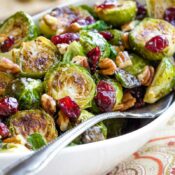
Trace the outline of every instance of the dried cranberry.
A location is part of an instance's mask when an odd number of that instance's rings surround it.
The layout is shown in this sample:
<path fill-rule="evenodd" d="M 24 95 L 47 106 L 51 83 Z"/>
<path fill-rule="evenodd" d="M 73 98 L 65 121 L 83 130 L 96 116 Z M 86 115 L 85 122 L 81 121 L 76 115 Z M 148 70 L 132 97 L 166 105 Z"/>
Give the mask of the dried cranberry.
<path fill-rule="evenodd" d="M 81 112 L 79 106 L 75 103 L 77 102 L 75 102 L 68 96 L 67 96 L 63 98 L 58 101 L 58 104 L 60 109 L 70 120 L 71 121 L 73 122 L 77 120 L 77 119 L 80 115 Z"/>
<path fill-rule="evenodd" d="M 136 18 L 140 20 L 146 17 L 147 15 L 147 11 L 144 5 L 140 4 L 137 0 L 137 7 L 138 11 L 137 9 L 137 14 Z"/>
<path fill-rule="evenodd" d="M 88 52 L 87 57 L 88 55 L 88 60 L 91 72 L 93 74 L 96 72 L 97 66 L 100 58 L 101 52 L 99 47 L 95 47 L 95 48 Z"/>
<path fill-rule="evenodd" d="M 11 36 L 7 37 L 0 45 L 0 48 L 2 52 L 8 52 L 13 45 L 14 45 L 14 41 L 15 41 L 13 36 Z"/>
<path fill-rule="evenodd" d="M 16 113 L 18 110 L 18 103 L 16 99 L 12 97 L 4 97 L 6 98 L 1 98 L 0 101 L 0 118 L 4 118 Z"/>
<path fill-rule="evenodd" d="M 51 40 L 55 45 L 59 44 L 63 44 L 64 43 L 69 44 L 74 41 L 79 41 L 79 35 L 74 33 L 67 33 L 58 35 L 52 37 Z"/>
<path fill-rule="evenodd" d="M 173 25 L 175 26 L 175 7 L 171 7 L 167 9 L 166 10 L 164 15 L 164 19 L 169 22 Z"/>
<path fill-rule="evenodd" d="M 9 133 L 9 129 L 7 127 L 4 123 L 0 122 L 0 138 L 4 138 L 8 137 Z"/>
<path fill-rule="evenodd" d="M 96 7 L 99 8 L 104 9 L 111 8 L 115 7 L 115 0 L 106 0 L 101 4 Z"/>
<path fill-rule="evenodd" d="M 97 95 L 95 97 L 95 102 L 97 106 L 100 110 L 102 112 L 108 112 L 112 111 L 113 108 L 115 104 L 116 100 L 116 92 L 113 86 L 108 82 L 102 80 L 102 81 L 99 82 L 97 86 Z"/>
<path fill-rule="evenodd" d="M 139 108 L 144 106 L 145 104 L 145 102 L 143 100 L 145 93 L 145 87 L 141 86 L 142 87 L 137 87 L 129 90 L 133 97 L 136 98 L 135 108 Z"/>
<path fill-rule="evenodd" d="M 103 32 L 98 32 L 108 41 L 112 39 L 113 39 L 114 36 L 109 32 L 105 31 L 101 31 Z"/>
<path fill-rule="evenodd" d="M 166 37 L 158 35 L 159 36 L 156 36 L 152 38 L 146 43 L 145 47 L 152 52 L 158 53 L 159 52 L 160 52 L 164 49 L 169 45 L 168 39 Z"/>

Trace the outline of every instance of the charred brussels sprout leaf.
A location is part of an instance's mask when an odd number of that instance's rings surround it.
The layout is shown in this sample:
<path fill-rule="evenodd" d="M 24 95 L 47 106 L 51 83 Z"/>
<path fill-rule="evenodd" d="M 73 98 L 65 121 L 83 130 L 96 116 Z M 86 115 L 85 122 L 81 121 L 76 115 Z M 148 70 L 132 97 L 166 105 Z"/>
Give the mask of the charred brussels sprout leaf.
<path fill-rule="evenodd" d="M 89 73 L 86 69 L 77 65 L 69 63 L 58 63 L 58 64 L 48 71 L 45 77 L 45 89 L 48 95 L 52 96 L 55 100 L 61 99 L 62 98 L 66 96 L 69 96 L 83 109 L 91 106 L 91 102 L 94 96 L 96 87 L 94 82 Z"/>
<path fill-rule="evenodd" d="M 137 25 L 135 29 L 130 33 L 129 37 L 129 41 L 131 46 L 134 50 L 145 58 L 151 60 L 160 60 L 165 57 L 167 56 L 168 57 L 173 55 L 175 51 L 175 30 L 174 26 L 163 20 L 158 19 L 146 18 L 138 25 Z M 150 50 L 146 48 L 146 44 L 152 39 L 157 36 L 161 36 L 163 38 L 167 40 L 167 46 L 159 51 L 155 52 L 153 52 Z M 161 47 L 157 45 L 158 46 L 155 45 L 155 47 Z"/>
<path fill-rule="evenodd" d="M 14 77 L 10 74 L 2 72 L 0 72 L 0 96 L 4 96 L 5 94 L 5 90 L 8 84 L 12 82 L 14 79 Z"/>
<path fill-rule="evenodd" d="M 18 47 L 20 46 L 22 42 L 26 41 L 31 40 L 37 37 L 38 33 L 38 30 L 31 17 L 27 14 L 23 12 L 17 12 L 17 13 L 5 20 L 0 26 L 0 34 L 6 35 L 7 37 L 9 36 L 13 36 L 14 38 L 14 45 L 10 48 Z"/>
<path fill-rule="evenodd" d="M 73 142 L 75 144 L 88 143 L 104 140 L 107 138 L 107 129 L 105 125 L 102 122 L 92 127 L 83 133 L 80 137 L 76 138 Z M 81 113 L 80 117 L 79 118 L 79 122 L 81 122 L 85 121 L 94 116 L 95 115 L 85 110 L 84 109 Z"/>
<path fill-rule="evenodd" d="M 106 22 L 115 26 L 120 26 L 131 21 L 135 18 L 137 10 L 136 3 L 132 1 L 126 0 L 128 1 L 121 0 L 117 0 L 112 2 L 114 3 L 110 5 L 112 6 L 108 8 L 106 4 L 105 3 L 97 6 L 95 7 L 95 11 L 100 19 L 104 20 Z M 106 8 L 104 8 L 102 7 L 106 5 Z"/>
<path fill-rule="evenodd" d="M 14 136 L 20 134 L 25 138 L 27 139 L 31 134 L 38 133 L 42 135 L 47 142 L 49 142 L 56 138 L 58 136 L 54 121 L 52 117 L 48 114 L 41 110 L 23 110 L 25 111 L 20 111 L 18 112 L 14 115 L 9 118 L 9 128 L 11 132 L 11 135 Z"/>
<path fill-rule="evenodd" d="M 20 65 L 21 71 L 21 75 L 27 77 L 31 77 L 38 78 L 43 77 L 50 67 L 52 66 L 58 61 L 57 56 L 57 49 L 55 45 L 49 40 L 43 37 L 38 37 L 37 39 L 29 42 L 24 42 L 21 47 L 19 52 L 21 52 L 15 56 L 15 62 Z M 18 57 L 19 54 L 19 58 Z"/>
<path fill-rule="evenodd" d="M 29 135 L 27 139 L 27 141 L 30 145 L 33 150 L 37 150 L 41 148 L 42 147 L 47 144 L 47 143 L 42 135 L 38 133 L 34 133 L 34 134 Z"/>
<path fill-rule="evenodd" d="M 129 88 L 132 88 L 136 87 L 141 86 L 141 84 L 138 79 L 134 76 L 121 69 L 118 69 L 115 74 L 115 76 L 118 82 L 119 81 L 123 87 L 131 89 Z"/>
<path fill-rule="evenodd" d="M 12 81 L 6 88 L 6 95 L 14 97 L 18 100 L 19 104 L 19 108 L 22 109 L 34 109 L 39 108 L 40 104 L 40 99 L 43 92 L 43 85 L 41 81 L 42 80 L 36 80 L 29 78 L 22 78 Z"/>
<path fill-rule="evenodd" d="M 69 45 L 65 54 L 64 53 L 63 61 L 66 62 L 70 62 L 71 61 L 73 57 L 78 56 L 84 56 L 85 55 L 83 49 L 83 48 L 80 43 L 79 43 L 75 41 L 73 42 Z"/>
<path fill-rule="evenodd" d="M 156 71 L 156 73 L 152 83 L 148 88 L 145 95 L 144 100 L 147 103 L 154 103 L 166 95 L 170 93 L 173 89 L 175 85 L 175 66 L 174 62 L 172 58 L 163 58 L 161 62 Z"/>
<path fill-rule="evenodd" d="M 101 52 L 101 58 L 105 58 L 109 56 L 110 54 L 110 45 L 108 43 L 99 33 L 90 31 L 81 31 L 80 34 L 80 43 L 81 43 L 83 47 L 85 52 L 87 53 L 93 49 L 94 48 L 98 46 L 100 48 Z"/>
<path fill-rule="evenodd" d="M 133 75 L 136 76 L 144 70 L 145 66 L 149 65 L 149 62 L 146 60 L 135 54 L 131 54 L 128 56 L 130 56 L 132 63 L 132 65 L 125 68 L 124 70 Z"/>

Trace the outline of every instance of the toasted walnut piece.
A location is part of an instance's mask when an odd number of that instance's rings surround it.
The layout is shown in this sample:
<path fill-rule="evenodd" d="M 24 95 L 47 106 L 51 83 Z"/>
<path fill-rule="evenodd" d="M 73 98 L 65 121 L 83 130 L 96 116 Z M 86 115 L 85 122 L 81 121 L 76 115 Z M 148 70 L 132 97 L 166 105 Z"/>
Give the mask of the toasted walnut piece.
<path fill-rule="evenodd" d="M 147 86 L 149 86 L 152 82 L 154 77 L 155 71 L 153 67 L 151 66 L 145 66 L 144 70 L 143 71 L 143 72 L 138 75 L 138 78 L 142 85 Z"/>
<path fill-rule="evenodd" d="M 22 135 L 18 135 L 8 138 L 4 139 L 3 142 L 4 143 L 13 143 L 25 145 L 26 143 L 26 141 Z"/>
<path fill-rule="evenodd" d="M 76 22 L 75 22 L 71 24 L 68 29 L 69 32 L 79 32 L 81 29 L 81 25 L 80 25 Z"/>
<path fill-rule="evenodd" d="M 41 104 L 44 110 L 51 115 L 53 115 L 56 111 L 56 101 L 50 96 L 46 94 L 43 94 L 41 98 Z"/>
<path fill-rule="evenodd" d="M 123 50 L 125 49 L 124 46 L 120 45 L 122 46 L 118 46 L 115 48 L 117 52 L 125 51 Z"/>
<path fill-rule="evenodd" d="M 123 45 L 127 50 L 129 47 L 129 33 L 125 32 L 127 33 L 124 33 L 122 36 L 122 41 Z"/>
<path fill-rule="evenodd" d="M 43 19 L 45 23 L 49 26 L 50 26 L 51 29 L 56 31 L 57 29 L 58 22 L 57 18 L 52 16 L 48 14 L 44 16 Z"/>
<path fill-rule="evenodd" d="M 71 62 L 75 64 L 80 65 L 86 68 L 89 68 L 88 60 L 87 57 L 83 56 L 77 56 L 73 57 L 73 58 Z"/>
<path fill-rule="evenodd" d="M 117 69 L 117 67 L 114 61 L 108 58 L 106 58 L 101 60 L 100 59 L 99 65 L 98 65 L 100 69 L 99 73 L 101 73 L 103 75 L 113 75 Z"/>
<path fill-rule="evenodd" d="M 124 26 L 121 26 L 122 31 L 125 32 L 129 32 L 135 28 L 135 26 L 140 22 L 136 21 L 132 21 L 128 23 L 123 25 Z"/>
<path fill-rule="evenodd" d="M 65 54 L 69 45 L 69 44 L 64 43 L 62 44 L 57 44 L 57 47 L 59 51 L 62 55 Z"/>
<path fill-rule="evenodd" d="M 10 60 L 8 59 L 3 57 L 3 58 L 0 59 L 0 71 L 10 73 L 14 73 L 15 74 L 20 72 L 21 71 L 19 65 L 18 65 L 14 63 Z"/>
<path fill-rule="evenodd" d="M 116 104 L 113 109 L 113 111 L 125 111 L 133 107 L 134 107 L 134 106 L 136 102 L 136 98 L 133 97 L 130 92 L 125 92 L 123 96 L 122 103 L 120 104 Z"/>
<path fill-rule="evenodd" d="M 116 58 L 116 63 L 119 68 L 125 68 L 132 65 L 132 62 L 129 55 L 127 51 L 123 51 L 125 52 L 119 52 Z"/>
<path fill-rule="evenodd" d="M 60 112 L 59 110 L 58 115 L 57 123 L 61 131 L 65 131 L 69 128 L 68 127 L 70 121 L 68 117 L 61 111 Z"/>

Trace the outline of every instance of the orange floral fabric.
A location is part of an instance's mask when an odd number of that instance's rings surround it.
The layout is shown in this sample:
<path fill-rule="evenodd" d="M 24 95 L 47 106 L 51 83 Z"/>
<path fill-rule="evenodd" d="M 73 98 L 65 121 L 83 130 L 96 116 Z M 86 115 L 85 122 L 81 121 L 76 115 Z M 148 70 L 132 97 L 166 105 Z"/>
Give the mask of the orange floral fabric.
<path fill-rule="evenodd" d="M 107 174 L 110 175 L 175 175 L 175 117 L 169 121 L 166 126 L 160 129 L 157 133 L 152 140 L 151 140 L 141 149 L 125 161 L 116 166 L 114 170 L 111 172 Z"/>

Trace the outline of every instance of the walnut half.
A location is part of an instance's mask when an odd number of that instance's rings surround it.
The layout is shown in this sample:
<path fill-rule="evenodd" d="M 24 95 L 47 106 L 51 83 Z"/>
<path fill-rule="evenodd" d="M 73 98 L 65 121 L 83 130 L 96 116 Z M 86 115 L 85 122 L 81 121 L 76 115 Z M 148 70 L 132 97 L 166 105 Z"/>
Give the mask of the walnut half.
<path fill-rule="evenodd" d="M 113 111 L 125 111 L 133 107 L 134 107 L 134 106 L 136 102 L 136 98 L 134 98 L 130 92 L 125 92 L 123 97 L 122 102 L 121 104 L 116 104 L 113 109 Z"/>
<path fill-rule="evenodd" d="M 117 69 L 117 67 L 114 61 L 108 58 L 106 58 L 101 60 L 100 59 L 99 65 L 98 65 L 100 69 L 99 73 L 101 73 L 103 75 L 113 75 Z"/>
<path fill-rule="evenodd" d="M 145 66 L 144 70 L 143 71 L 143 72 L 138 75 L 138 78 L 142 85 L 147 86 L 149 86 L 152 82 L 154 77 L 155 71 L 153 67 L 151 66 Z"/>

